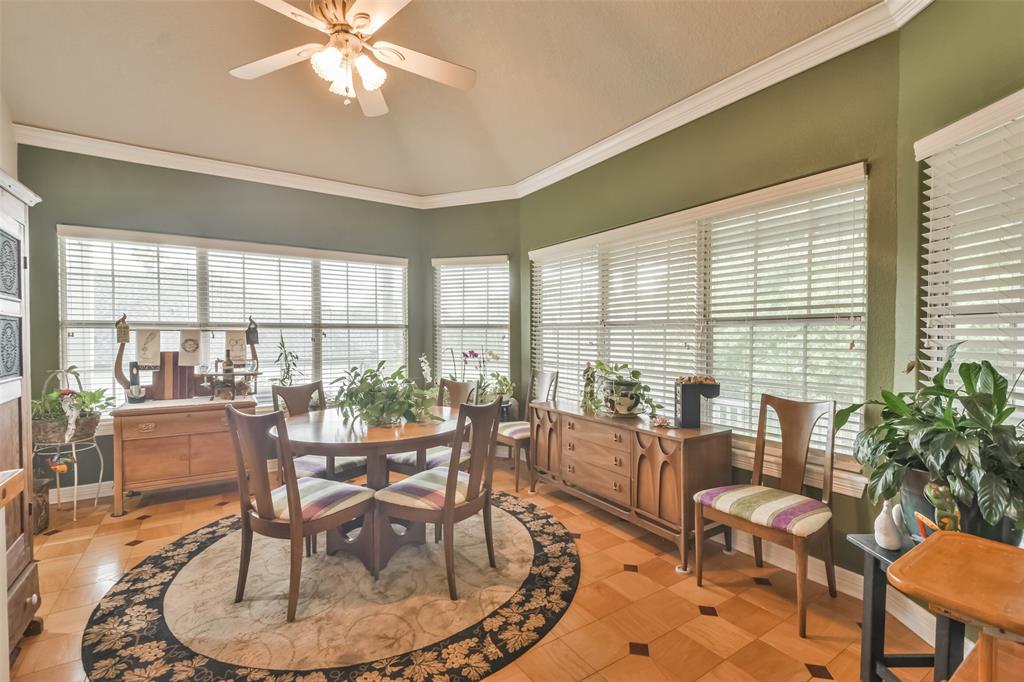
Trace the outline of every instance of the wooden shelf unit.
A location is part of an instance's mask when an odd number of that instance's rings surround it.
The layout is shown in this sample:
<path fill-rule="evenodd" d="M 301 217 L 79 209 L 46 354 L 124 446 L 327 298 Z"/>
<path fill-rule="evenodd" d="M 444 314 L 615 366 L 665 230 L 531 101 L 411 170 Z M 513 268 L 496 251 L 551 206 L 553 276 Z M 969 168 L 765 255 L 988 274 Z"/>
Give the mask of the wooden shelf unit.
<path fill-rule="evenodd" d="M 114 517 L 124 514 L 123 497 L 126 490 L 143 491 L 232 479 L 236 476 L 234 446 L 225 411 L 228 405 L 251 414 L 255 412 L 257 402 L 251 398 L 212 401 L 207 397 L 189 399 L 152 401 L 138 404 L 124 404 L 113 411 L 114 429 Z"/>
<path fill-rule="evenodd" d="M 531 439 L 529 457 L 537 479 L 550 484 L 654 534 L 677 543 L 683 567 L 688 566 L 687 551 L 692 544 L 694 521 L 692 495 L 702 489 L 731 484 L 731 430 L 704 424 L 699 429 L 654 428 L 646 417 L 616 418 L 581 411 L 577 405 L 555 402 L 535 402 L 530 404 Z M 725 532 L 721 526 L 706 532 Z"/>

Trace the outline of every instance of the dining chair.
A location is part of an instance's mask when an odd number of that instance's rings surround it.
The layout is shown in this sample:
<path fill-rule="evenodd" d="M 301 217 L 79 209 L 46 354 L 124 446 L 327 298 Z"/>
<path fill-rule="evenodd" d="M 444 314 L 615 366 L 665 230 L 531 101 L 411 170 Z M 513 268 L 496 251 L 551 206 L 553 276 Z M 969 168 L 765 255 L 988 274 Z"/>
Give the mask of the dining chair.
<path fill-rule="evenodd" d="M 500 399 L 485 405 L 460 405 L 455 440 L 450 450 L 448 465 L 424 470 L 376 492 L 375 497 L 375 523 L 388 523 L 394 518 L 421 523 L 432 523 L 442 528 L 448 587 L 451 600 L 458 600 L 454 569 L 454 525 L 482 511 L 485 539 L 490 567 L 496 567 L 494 550 L 491 507 L 492 479 L 500 405 Z M 469 458 L 464 470 L 459 468 L 462 454 L 467 420 L 472 426 L 469 438 Z M 379 572 L 379 555 L 374 554 L 374 571 Z"/>
<path fill-rule="evenodd" d="M 558 371 L 546 371 L 534 370 L 531 375 L 531 380 L 524 404 L 520 406 L 520 421 L 499 422 L 497 440 L 498 444 L 508 446 L 510 457 L 514 459 L 514 491 L 519 492 L 520 468 L 522 459 L 521 452 L 525 455 L 526 464 L 532 486 L 534 478 L 533 466 L 529 459 L 529 448 L 531 429 L 529 421 L 522 420 L 528 413 L 529 403 L 535 400 L 552 401 L 557 394 Z"/>
<path fill-rule="evenodd" d="M 240 503 L 241 527 L 241 551 L 235 603 L 242 601 L 251 557 L 253 533 L 290 541 L 290 565 L 287 616 L 288 623 L 294 621 L 297 608 L 302 561 L 303 540 L 360 518 L 364 520 L 360 533 L 373 531 L 373 490 L 364 487 L 327 479 L 296 476 L 284 416 L 280 411 L 262 415 L 247 415 L 228 405 L 227 412 L 229 426 L 233 436 Z M 265 454 L 269 448 L 276 454 L 279 470 L 284 472 L 282 485 L 272 488 Z M 277 428 L 278 440 L 272 440 L 267 432 L 273 427 Z M 342 542 L 350 542 L 342 532 Z"/>
<path fill-rule="evenodd" d="M 438 386 L 437 406 L 444 405 L 446 396 L 451 407 L 455 408 L 469 401 L 474 385 L 468 382 L 462 382 L 446 379 L 440 379 Z M 388 470 L 408 475 L 415 474 L 421 470 L 417 465 L 417 453 L 413 451 L 387 455 Z M 439 446 L 427 449 L 425 469 L 446 466 L 449 462 L 451 450 L 449 446 Z M 468 460 L 468 454 L 464 453 L 462 461 Z"/>
<path fill-rule="evenodd" d="M 831 500 L 834 447 L 833 416 L 835 412 L 835 401 L 804 402 L 763 394 L 761 398 L 751 484 L 722 486 L 697 492 L 694 496 L 695 510 L 695 552 L 697 585 L 702 586 L 702 551 L 705 519 L 752 534 L 756 567 L 763 567 L 762 539 L 792 548 L 796 562 L 796 590 L 800 637 L 806 637 L 806 589 L 808 554 L 807 544 L 812 539 L 825 540 L 825 563 L 829 594 L 836 597 Z M 822 416 L 826 418 L 826 448 L 824 453 L 822 494 L 820 500 L 804 495 L 803 489 L 812 432 Z M 781 435 L 781 476 L 778 488 L 762 485 L 766 434 L 767 411 L 770 406 L 777 416 Z"/>
<path fill-rule="evenodd" d="M 366 457 L 341 457 L 317 455 L 302 455 L 293 459 L 295 471 L 298 477 L 328 478 L 338 480 L 350 480 L 366 474 Z M 322 410 L 326 408 L 325 394 L 322 380 L 298 386 L 272 386 L 272 401 L 275 410 L 281 410 L 282 402 L 289 416 L 305 415 L 311 411 L 314 395 L 317 400 L 317 409 Z"/>

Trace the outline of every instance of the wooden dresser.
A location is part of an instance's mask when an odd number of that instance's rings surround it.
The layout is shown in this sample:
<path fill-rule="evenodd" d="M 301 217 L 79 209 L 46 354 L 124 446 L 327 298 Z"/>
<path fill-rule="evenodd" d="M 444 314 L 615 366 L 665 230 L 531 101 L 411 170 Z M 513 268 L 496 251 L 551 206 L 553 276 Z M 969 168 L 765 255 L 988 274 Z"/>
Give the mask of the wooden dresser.
<path fill-rule="evenodd" d="M 38 568 L 33 556 L 32 510 L 29 501 L 32 490 L 32 448 L 29 320 L 28 231 L 29 208 L 39 202 L 39 197 L 0 171 L 0 470 L 24 470 L 21 486 L 4 501 L 5 533 L 7 609 L 9 646 L 12 652 L 26 631 L 36 635 L 41 629 L 41 621 L 35 617 L 40 601 Z"/>
<path fill-rule="evenodd" d="M 533 402 L 529 408 L 531 427 L 530 459 L 538 478 L 646 530 L 677 543 L 683 565 L 687 566 L 687 551 L 692 542 L 694 519 L 692 495 L 703 489 L 731 483 L 731 430 L 704 424 L 698 429 L 652 428 L 647 417 L 613 418 L 581 412 L 576 405 L 554 402 Z"/>
<path fill-rule="evenodd" d="M 190 399 L 151 401 L 139 404 L 123 404 L 113 411 L 114 427 L 114 516 L 124 515 L 123 497 L 126 490 L 140 491 L 233 479 L 236 475 L 233 440 L 228 428 L 225 409 L 228 404 L 244 412 L 254 413 L 257 402 L 251 398 L 242 398 L 231 401 L 219 400 L 212 401 L 207 397 Z"/>

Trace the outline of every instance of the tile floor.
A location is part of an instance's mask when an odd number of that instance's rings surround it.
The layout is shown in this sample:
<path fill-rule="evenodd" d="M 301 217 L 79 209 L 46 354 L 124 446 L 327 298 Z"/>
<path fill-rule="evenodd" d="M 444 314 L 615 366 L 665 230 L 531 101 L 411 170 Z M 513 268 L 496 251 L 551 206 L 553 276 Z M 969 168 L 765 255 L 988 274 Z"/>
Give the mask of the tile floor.
<path fill-rule="evenodd" d="M 806 641 L 797 636 L 793 574 L 768 566 L 758 570 L 750 557 L 740 554 L 726 555 L 710 542 L 704 588 L 698 588 L 692 576 L 676 574 L 674 546 L 541 483 L 537 494 L 521 493 L 556 516 L 576 536 L 582 564 L 581 585 L 570 609 L 540 643 L 490 679 L 503 682 L 699 680 L 703 682 L 788 681 L 819 679 L 852 680 L 858 679 L 860 601 L 843 595 L 830 599 L 824 586 L 812 584 Z M 121 575 L 152 552 L 184 534 L 237 511 L 237 496 L 229 486 L 221 486 L 192 492 L 163 492 L 132 501 L 125 517 L 111 518 L 109 502 L 95 510 L 88 501 L 80 509 L 78 522 L 72 522 L 70 511 L 52 511 L 50 530 L 35 538 L 41 583 L 43 634 L 24 639 L 12 672 L 14 682 L 85 680 L 80 661 L 82 631 L 96 603 Z M 891 619 L 887 629 L 890 649 L 924 653 L 930 648 L 899 623 Z M 906 682 L 930 679 L 931 670 L 904 670 L 899 677 Z M 511 475 L 503 470 L 496 473 L 495 487 L 512 492 Z"/>

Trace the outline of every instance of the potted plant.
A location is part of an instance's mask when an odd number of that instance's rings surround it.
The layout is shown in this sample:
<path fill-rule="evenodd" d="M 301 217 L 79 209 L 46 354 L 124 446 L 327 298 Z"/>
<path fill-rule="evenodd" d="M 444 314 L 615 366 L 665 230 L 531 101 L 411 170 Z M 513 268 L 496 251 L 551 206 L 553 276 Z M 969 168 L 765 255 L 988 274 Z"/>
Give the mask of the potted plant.
<path fill-rule="evenodd" d="M 342 376 L 331 383 L 339 386 L 334 402 L 346 419 L 362 418 L 368 425 L 375 427 L 390 427 L 399 424 L 403 418 L 413 422 L 430 417 L 429 392 L 416 386 L 414 382 L 406 376 L 404 365 L 389 374 L 384 371 L 385 362 L 381 361 L 376 367 L 367 369 L 354 367 L 344 372 Z"/>
<path fill-rule="evenodd" d="M 46 392 L 38 399 L 34 399 L 31 404 L 33 440 L 35 444 L 46 444 L 63 443 L 66 437 L 67 429 L 67 415 L 64 409 L 61 389 Z"/>
<path fill-rule="evenodd" d="M 281 386 L 292 386 L 295 377 L 303 375 L 298 368 L 298 364 L 299 358 L 298 354 L 288 349 L 283 335 L 280 335 L 278 346 L 279 354 L 276 359 L 275 364 L 279 365 L 280 371 L 279 376 L 272 381 Z"/>
<path fill-rule="evenodd" d="M 106 389 L 102 388 L 90 391 L 84 390 L 72 392 L 71 403 L 77 414 L 72 440 L 88 440 L 94 436 L 100 420 L 104 412 L 114 407 L 114 401 L 112 397 L 106 395 Z"/>
<path fill-rule="evenodd" d="M 912 392 L 894 393 L 883 389 L 881 399 L 867 402 L 881 407 L 881 423 L 861 430 L 855 441 L 854 454 L 868 476 L 868 491 L 873 503 L 899 496 L 903 521 L 912 535 L 919 537 L 936 528 L 959 530 L 1018 545 L 1024 532 L 1024 430 L 1020 421 L 1014 421 L 1015 407 L 1009 403 L 1010 383 L 988 362 L 962 362 L 957 370 L 962 386 L 946 386 L 959 344 L 948 347 L 945 361 L 928 386 Z M 836 412 L 835 427 L 840 429 L 863 404 L 855 404 Z"/>
<path fill-rule="evenodd" d="M 656 403 L 650 394 L 652 388 L 641 381 L 641 372 L 635 369 L 631 369 L 627 363 L 607 363 L 598 359 L 592 366 L 589 362 L 584 371 L 584 388 L 581 402 L 584 409 L 591 411 L 600 411 L 616 416 L 634 416 L 648 412 L 653 418 L 663 405 Z"/>

